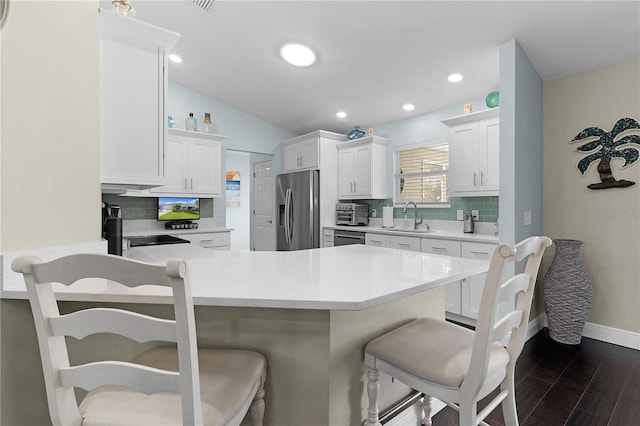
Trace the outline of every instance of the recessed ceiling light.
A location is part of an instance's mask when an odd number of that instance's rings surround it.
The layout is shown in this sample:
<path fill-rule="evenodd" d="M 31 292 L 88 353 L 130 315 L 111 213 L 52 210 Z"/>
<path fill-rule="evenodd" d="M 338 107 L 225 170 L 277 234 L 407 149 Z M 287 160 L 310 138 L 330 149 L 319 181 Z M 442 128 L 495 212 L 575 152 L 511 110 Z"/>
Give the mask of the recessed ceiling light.
<path fill-rule="evenodd" d="M 173 62 L 177 63 L 181 63 L 182 62 L 182 58 L 179 56 L 175 54 L 170 54 L 168 58 Z"/>
<path fill-rule="evenodd" d="M 340 111 L 336 113 L 336 116 L 340 118 L 346 118 L 347 114 L 344 112 Z"/>
<path fill-rule="evenodd" d="M 457 73 L 454 73 L 448 76 L 448 81 L 455 83 L 459 82 L 463 80 L 463 76 L 461 74 Z"/>
<path fill-rule="evenodd" d="M 292 43 L 288 43 L 281 47 L 280 53 L 284 60 L 293 65 L 301 67 L 311 66 L 316 60 L 316 55 L 309 47 L 299 44 Z"/>
<path fill-rule="evenodd" d="M 415 109 L 415 106 L 413 104 L 408 103 L 406 104 L 405 104 L 401 107 L 406 111 L 411 111 Z"/>

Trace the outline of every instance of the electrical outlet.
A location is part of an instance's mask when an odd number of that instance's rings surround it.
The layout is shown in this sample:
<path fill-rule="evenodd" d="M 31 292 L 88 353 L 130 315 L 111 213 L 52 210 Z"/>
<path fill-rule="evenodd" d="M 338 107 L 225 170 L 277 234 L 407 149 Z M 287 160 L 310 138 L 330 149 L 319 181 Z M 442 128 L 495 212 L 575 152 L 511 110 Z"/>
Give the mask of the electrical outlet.
<path fill-rule="evenodd" d="M 375 209 L 371 209 L 371 216 L 372 218 L 376 218 L 377 216 L 377 210 Z"/>
<path fill-rule="evenodd" d="M 531 225 L 532 223 L 532 212 L 530 211 L 525 211 L 524 214 L 524 225 Z"/>
<path fill-rule="evenodd" d="M 475 221 L 478 221 L 479 219 L 479 210 L 472 210 L 472 216 Z"/>
<path fill-rule="evenodd" d="M 464 219 L 463 215 L 463 213 L 464 215 L 463 210 L 457 210 L 457 219 L 458 221 L 462 221 Z"/>

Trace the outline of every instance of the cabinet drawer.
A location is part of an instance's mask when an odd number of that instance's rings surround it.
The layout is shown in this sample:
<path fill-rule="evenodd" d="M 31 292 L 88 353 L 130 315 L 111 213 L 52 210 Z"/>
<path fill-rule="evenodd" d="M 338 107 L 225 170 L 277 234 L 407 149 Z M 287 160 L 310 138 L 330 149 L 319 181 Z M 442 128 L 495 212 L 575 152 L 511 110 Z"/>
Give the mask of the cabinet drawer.
<path fill-rule="evenodd" d="M 371 233 L 366 233 L 365 238 L 365 244 L 368 245 L 383 247 L 387 247 L 387 248 L 391 247 L 391 236 L 387 235 Z"/>
<path fill-rule="evenodd" d="M 461 253 L 463 258 L 467 258 L 483 260 L 489 261 L 495 249 L 496 245 L 488 243 L 461 242 Z"/>
<path fill-rule="evenodd" d="M 397 236 L 393 235 L 390 240 L 391 244 L 391 248 L 394 248 L 419 252 L 421 251 L 421 245 L 420 238 L 416 237 L 411 237 Z"/>
<path fill-rule="evenodd" d="M 438 239 L 428 238 L 421 238 L 421 251 L 425 253 L 439 254 L 457 257 L 461 257 L 461 249 L 459 241 Z"/>
<path fill-rule="evenodd" d="M 192 244 L 196 245 L 200 247 L 212 249 L 216 248 L 221 249 L 228 249 L 230 246 L 230 232 L 219 232 L 217 233 L 205 233 L 183 234 L 179 235 L 179 237 L 188 240 Z"/>

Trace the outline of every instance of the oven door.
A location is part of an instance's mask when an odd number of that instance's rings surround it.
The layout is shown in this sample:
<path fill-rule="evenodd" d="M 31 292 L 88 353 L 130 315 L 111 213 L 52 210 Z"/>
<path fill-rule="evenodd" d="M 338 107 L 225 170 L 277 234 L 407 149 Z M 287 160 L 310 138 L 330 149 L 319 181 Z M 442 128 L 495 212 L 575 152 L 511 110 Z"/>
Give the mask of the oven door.
<path fill-rule="evenodd" d="M 350 245 L 355 244 L 365 244 L 365 232 L 352 231 L 338 230 L 334 230 L 334 246 Z"/>

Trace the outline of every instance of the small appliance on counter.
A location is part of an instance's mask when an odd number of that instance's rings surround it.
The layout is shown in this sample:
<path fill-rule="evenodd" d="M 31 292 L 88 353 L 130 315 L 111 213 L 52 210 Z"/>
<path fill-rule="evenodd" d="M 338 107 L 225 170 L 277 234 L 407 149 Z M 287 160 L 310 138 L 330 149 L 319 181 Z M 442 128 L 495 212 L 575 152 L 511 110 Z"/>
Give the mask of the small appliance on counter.
<path fill-rule="evenodd" d="M 369 221 L 368 216 L 368 207 L 366 204 L 348 203 L 336 203 L 336 225 L 345 225 L 350 226 L 367 225 Z"/>
<path fill-rule="evenodd" d="M 464 233 L 473 233 L 474 231 L 474 222 L 472 213 L 465 213 L 463 217 L 464 219 L 464 227 L 463 229 Z"/>
<path fill-rule="evenodd" d="M 108 254 L 112 254 L 122 256 L 122 219 L 120 213 L 120 207 L 116 205 L 112 205 L 108 203 L 102 202 L 102 236 L 107 240 L 108 246 Z"/>

